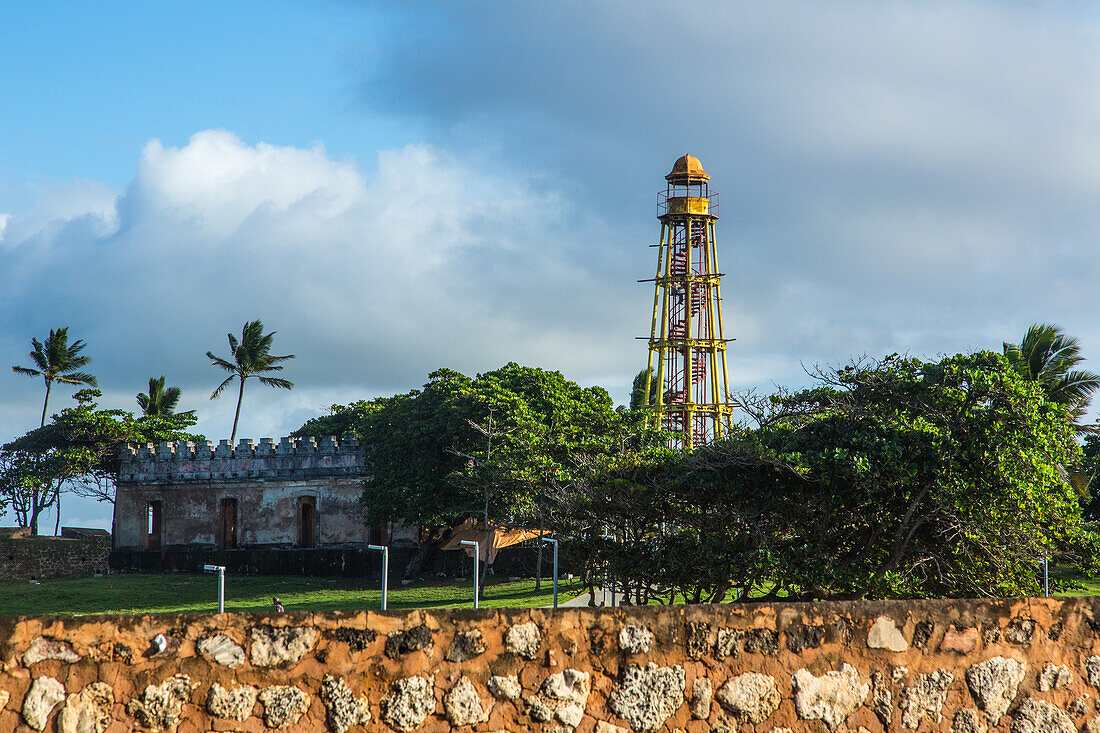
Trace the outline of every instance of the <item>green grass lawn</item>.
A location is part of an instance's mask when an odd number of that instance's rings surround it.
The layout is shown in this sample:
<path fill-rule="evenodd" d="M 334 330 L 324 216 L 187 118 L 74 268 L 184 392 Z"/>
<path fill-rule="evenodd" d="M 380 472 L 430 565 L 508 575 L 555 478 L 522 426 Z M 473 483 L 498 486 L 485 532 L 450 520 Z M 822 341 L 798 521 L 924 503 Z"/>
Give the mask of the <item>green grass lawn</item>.
<path fill-rule="evenodd" d="M 1051 564 L 1049 571 L 1051 590 L 1052 596 L 1100 596 L 1100 579 L 1088 578 L 1071 566 Z M 1042 583 L 1041 576 L 1038 582 Z"/>
<path fill-rule="evenodd" d="M 41 581 L 38 585 L 25 581 L 0 581 L 0 615 L 73 615 L 135 613 L 207 612 L 217 611 L 217 580 L 215 575 L 163 574 L 128 574 L 99 577 L 61 578 Z M 226 611 L 269 611 L 273 609 L 272 596 L 278 596 L 288 611 L 319 611 L 379 609 L 381 596 L 381 582 L 342 578 L 311 578 L 295 576 L 227 576 L 225 593 Z M 389 588 L 389 609 L 472 607 L 472 580 L 439 579 L 403 585 L 395 584 Z M 490 578 L 481 607 L 536 607 L 552 605 L 552 580 L 543 579 L 541 591 L 536 592 L 534 579 L 495 582 Z M 559 581 L 559 602 L 581 593 L 579 581 Z"/>

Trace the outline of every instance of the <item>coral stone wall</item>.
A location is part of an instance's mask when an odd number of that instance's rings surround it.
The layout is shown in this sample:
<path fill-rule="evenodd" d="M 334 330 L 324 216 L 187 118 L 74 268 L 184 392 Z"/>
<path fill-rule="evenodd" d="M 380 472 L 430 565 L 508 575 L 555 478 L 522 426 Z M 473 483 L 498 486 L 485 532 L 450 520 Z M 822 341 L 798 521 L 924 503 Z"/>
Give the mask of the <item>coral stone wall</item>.
<path fill-rule="evenodd" d="M 66 618 L 0 618 L 0 730 L 117 731 L 143 730 L 212 731 L 512 731 L 539 730 L 572 733 L 669 730 L 766 732 L 787 731 L 1009 731 L 1016 733 L 1099 731 L 1097 701 L 1100 678 L 1100 599 L 1012 599 L 1000 601 L 885 602 L 542 610 L 380 612 L 265 615 L 178 615 Z"/>
<path fill-rule="evenodd" d="M 0 537 L 0 580 L 15 580 L 38 579 L 74 575 L 88 575 L 108 572 L 108 557 L 111 547 L 111 535 L 105 532 L 77 532 L 74 536 Z M 0 614 L 3 608 L 3 599 L 0 597 Z M 62 533 L 70 533 L 70 528 L 64 528 Z"/>

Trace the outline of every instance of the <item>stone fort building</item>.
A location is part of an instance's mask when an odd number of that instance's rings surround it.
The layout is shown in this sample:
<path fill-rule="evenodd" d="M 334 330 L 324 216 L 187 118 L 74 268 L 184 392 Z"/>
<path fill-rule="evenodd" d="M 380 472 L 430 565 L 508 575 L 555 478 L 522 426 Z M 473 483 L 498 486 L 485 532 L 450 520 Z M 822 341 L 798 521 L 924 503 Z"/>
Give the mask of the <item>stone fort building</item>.
<path fill-rule="evenodd" d="M 311 572 L 321 566 L 346 572 L 363 562 L 373 565 L 369 557 L 360 557 L 368 543 L 413 548 L 417 542 L 417 530 L 391 523 L 366 524 L 363 496 L 366 477 L 362 447 L 355 437 L 313 437 L 251 440 L 243 439 L 234 447 L 224 440 L 215 448 L 210 441 L 131 445 L 123 449 L 115 499 L 112 566 L 118 569 L 196 570 L 204 561 L 243 566 L 237 570 L 260 572 L 295 572 L 284 565 L 309 562 Z M 293 553 L 272 554 L 276 551 L 310 551 L 307 558 Z"/>

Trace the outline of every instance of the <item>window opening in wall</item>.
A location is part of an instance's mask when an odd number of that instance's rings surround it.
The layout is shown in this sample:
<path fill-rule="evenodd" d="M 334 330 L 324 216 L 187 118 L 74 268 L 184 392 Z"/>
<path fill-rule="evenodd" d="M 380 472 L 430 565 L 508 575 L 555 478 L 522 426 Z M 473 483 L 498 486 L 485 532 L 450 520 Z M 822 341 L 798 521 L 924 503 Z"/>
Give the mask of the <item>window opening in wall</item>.
<path fill-rule="evenodd" d="M 146 548 L 153 550 L 160 549 L 162 544 L 162 502 L 158 500 L 156 501 L 149 501 L 147 507 L 147 527 Z"/>
<path fill-rule="evenodd" d="M 219 536 L 219 544 L 221 549 L 237 549 L 237 498 L 225 498 L 221 500 L 221 522 Z"/>
<path fill-rule="evenodd" d="M 316 531 L 317 521 L 315 496 L 299 497 L 298 504 L 299 546 L 305 548 L 311 548 L 316 546 Z"/>

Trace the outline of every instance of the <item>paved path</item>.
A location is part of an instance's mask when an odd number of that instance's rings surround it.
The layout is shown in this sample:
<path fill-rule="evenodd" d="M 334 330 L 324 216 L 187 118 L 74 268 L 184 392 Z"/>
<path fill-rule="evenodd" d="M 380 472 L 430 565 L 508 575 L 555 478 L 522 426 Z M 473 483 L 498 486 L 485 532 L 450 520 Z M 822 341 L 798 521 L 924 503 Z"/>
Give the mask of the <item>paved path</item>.
<path fill-rule="evenodd" d="M 591 594 L 586 590 L 574 598 L 559 602 L 559 608 L 564 607 L 589 607 L 589 601 Z M 596 606 L 610 605 L 611 599 L 611 594 L 600 588 L 595 589 Z"/>

